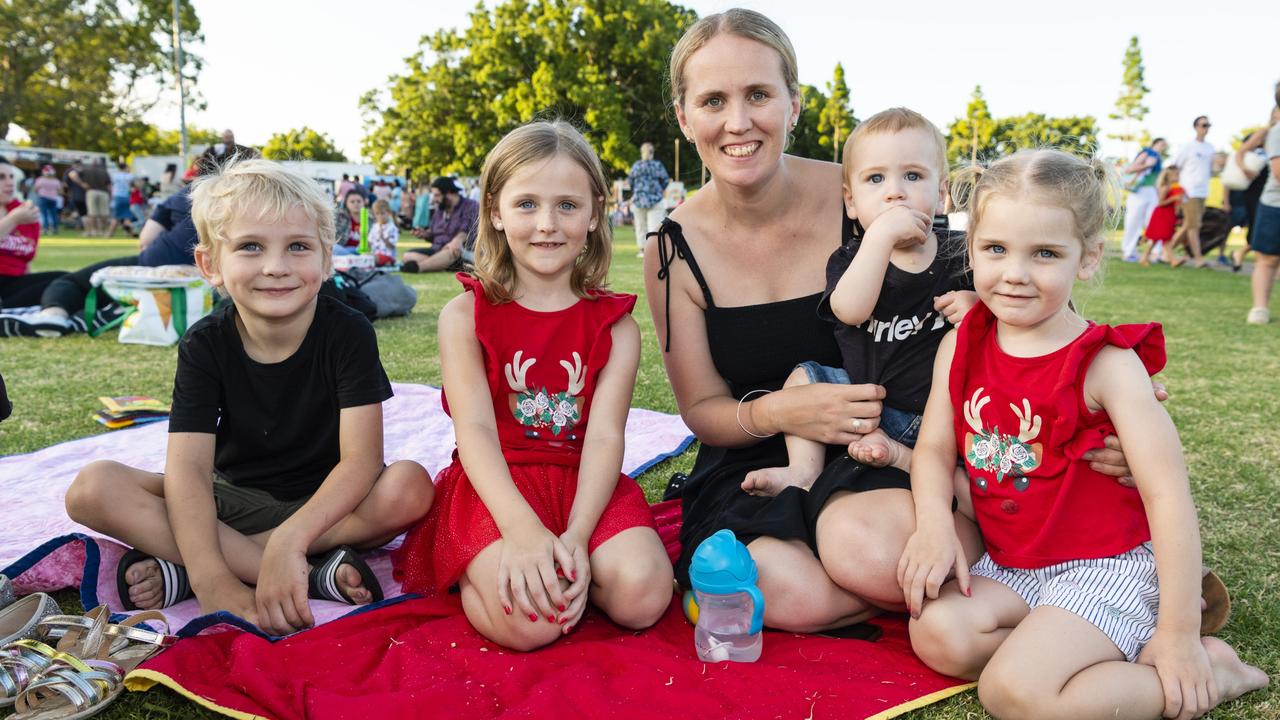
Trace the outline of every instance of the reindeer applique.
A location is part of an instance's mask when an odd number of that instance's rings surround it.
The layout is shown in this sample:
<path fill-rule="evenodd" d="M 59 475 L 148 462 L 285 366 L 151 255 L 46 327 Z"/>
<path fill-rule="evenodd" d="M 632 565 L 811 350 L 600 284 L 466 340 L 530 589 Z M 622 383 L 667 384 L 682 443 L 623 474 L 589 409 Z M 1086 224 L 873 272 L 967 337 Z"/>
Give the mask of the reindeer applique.
<path fill-rule="evenodd" d="M 1017 436 L 1002 434 L 997 426 L 991 432 L 984 429 L 981 420 L 981 410 L 991 399 L 983 395 L 984 388 L 978 388 L 971 399 L 964 402 L 963 407 L 964 418 L 973 432 L 965 434 L 965 459 L 975 470 L 994 470 L 997 483 L 1002 483 L 1006 476 L 1012 476 L 1014 488 L 1019 491 L 1025 491 L 1031 482 L 1026 475 L 1040 465 L 1043 458 L 1043 447 L 1041 443 L 1031 443 L 1039 434 L 1041 427 L 1041 417 L 1033 414 L 1028 400 L 1024 397 L 1021 408 L 1011 402 L 1010 407 L 1019 421 L 1019 431 Z M 975 481 L 980 490 L 987 489 L 987 479 L 976 476 Z"/>
<path fill-rule="evenodd" d="M 522 351 L 516 351 L 511 362 L 504 365 L 505 378 L 513 392 L 509 396 L 509 406 L 516 420 L 531 429 L 525 433 L 537 437 L 536 429 L 550 429 L 551 434 L 558 437 L 571 431 L 581 419 L 582 401 L 580 395 L 585 385 L 585 368 L 578 353 L 572 352 L 573 363 L 561 359 L 560 364 L 568 374 L 567 390 L 560 392 L 550 392 L 545 387 L 534 389 L 527 388 L 526 379 L 527 372 L 536 362 L 536 358 L 522 359 Z"/>

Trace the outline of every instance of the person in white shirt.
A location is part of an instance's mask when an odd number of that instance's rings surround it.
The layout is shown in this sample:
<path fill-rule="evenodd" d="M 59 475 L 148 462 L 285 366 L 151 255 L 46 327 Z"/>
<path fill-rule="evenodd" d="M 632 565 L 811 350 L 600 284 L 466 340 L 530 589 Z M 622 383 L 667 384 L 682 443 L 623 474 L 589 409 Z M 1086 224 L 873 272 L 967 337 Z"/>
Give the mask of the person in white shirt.
<path fill-rule="evenodd" d="M 1171 266 L 1176 267 L 1186 262 L 1186 258 L 1173 258 L 1173 251 L 1184 241 L 1196 267 L 1204 267 L 1205 263 L 1200 251 L 1200 229 L 1209 187 L 1214 151 L 1213 146 L 1205 140 L 1211 124 L 1207 116 L 1198 116 L 1193 123 L 1196 134 L 1195 139 L 1183 146 L 1171 165 L 1179 168 L 1186 199 L 1182 205 L 1183 223 L 1168 245 Z"/>

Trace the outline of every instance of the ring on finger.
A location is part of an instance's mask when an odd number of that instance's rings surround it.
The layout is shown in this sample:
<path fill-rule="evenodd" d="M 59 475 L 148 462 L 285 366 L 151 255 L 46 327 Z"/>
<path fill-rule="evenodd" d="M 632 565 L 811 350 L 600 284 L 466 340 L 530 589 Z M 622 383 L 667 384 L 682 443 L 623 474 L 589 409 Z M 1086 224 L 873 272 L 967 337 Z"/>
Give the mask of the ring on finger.
<path fill-rule="evenodd" d="M 862 420 L 858 418 L 854 418 L 852 421 L 852 427 L 854 432 L 857 433 L 861 431 L 862 427 Z"/>

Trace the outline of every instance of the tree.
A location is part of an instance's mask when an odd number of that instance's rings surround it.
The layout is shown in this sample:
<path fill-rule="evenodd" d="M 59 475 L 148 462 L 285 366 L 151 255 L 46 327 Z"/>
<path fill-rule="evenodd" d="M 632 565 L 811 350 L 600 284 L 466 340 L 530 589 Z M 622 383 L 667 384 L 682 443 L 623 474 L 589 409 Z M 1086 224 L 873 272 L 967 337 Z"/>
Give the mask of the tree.
<path fill-rule="evenodd" d="M 1032 113 L 1001 119 L 997 122 L 996 144 L 997 154 L 1001 156 L 1023 149 L 1042 147 L 1054 147 L 1077 155 L 1093 155 L 1096 149 L 1098 140 L 1097 120 L 1092 116 L 1048 117 L 1040 113 Z"/>
<path fill-rule="evenodd" d="M 828 154 L 835 162 L 839 162 L 842 145 L 857 122 L 850 107 L 850 92 L 845 80 L 845 73 L 841 63 L 836 64 L 832 81 L 828 83 L 827 88 L 830 93 L 822 109 L 818 130 L 823 134 L 819 141 L 829 150 Z"/>
<path fill-rule="evenodd" d="M 1139 40 L 1136 35 L 1131 37 L 1124 54 L 1121 90 L 1116 102 L 1116 111 L 1109 115 L 1110 119 L 1121 121 L 1121 130 L 1107 136 L 1127 143 L 1140 140 L 1140 135 L 1137 126 L 1150 110 L 1142 103 L 1149 90 L 1144 83 L 1144 68 Z"/>
<path fill-rule="evenodd" d="M 797 156 L 815 159 L 825 159 L 830 156 L 830 150 L 824 148 L 822 141 L 826 136 L 821 129 L 822 114 L 827 102 L 825 94 L 818 87 L 802 84 L 799 89 L 802 100 L 801 112 L 786 152 Z"/>
<path fill-rule="evenodd" d="M 269 138 L 262 151 L 265 158 L 275 160 L 307 160 L 347 162 L 347 158 L 334 144 L 329 136 L 305 126 L 299 129 L 291 129 L 283 133 L 276 133 Z"/>
<path fill-rule="evenodd" d="M 997 123 L 992 117 L 979 84 L 974 89 L 967 107 L 965 116 L 952 122 L 948 129 L 948 158 L 950 163 L 976 162 L 980 159 L 998 155 L 996 144 Z"/>
<path fill-rule="evenodd" d="M 171 2 L 163 0 L 0 0 L 0 86 L 0 139 L 6 138 L 11 122 L 23 126 L 34 144 L 120 152 L 132 125 L 159 100 L 159 93 L 147 93 L 142 88 L 163 87 L 175 72 L 170 44 Z M 180 26 L 184 44 L 201 40 L 199 18 L 188 2 L 180 10 Z M 200 69 L 200 58 L 186 54 L 182 71 L 191 82 Z"/>
<path fill-rule="evenodd" d="M 372 90 L 361 99 L 366 131 L 361 151 L 380 167 L 410 170 L 414 173 L 477 173 L 486 153 L 501 136 L 519 124 L 540 117 L 564 117 L 580 127 L 597 150 L 606 168 L 623 172 L 638 156 L 638 144 L 653 141 L 658 159 L 671 168 L 678 129 L 673 122 L 666 83 L 666 61 L 676 41 L 697 15 L 666 0 L 507 0 L 489 10 L 481 3 L 470 14 L 470 25 L 465 31 L 443 30 L 423 39 L 419 52 L 407 59 L 406 73 L 392 78 L 387 95 Z"/>

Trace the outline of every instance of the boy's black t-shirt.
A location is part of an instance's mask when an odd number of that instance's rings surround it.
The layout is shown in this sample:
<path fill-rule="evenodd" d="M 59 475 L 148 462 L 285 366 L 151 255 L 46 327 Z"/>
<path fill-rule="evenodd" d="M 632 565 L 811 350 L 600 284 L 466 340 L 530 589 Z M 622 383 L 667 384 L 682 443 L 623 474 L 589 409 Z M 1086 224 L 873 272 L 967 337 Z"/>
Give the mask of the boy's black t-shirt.
<path fill-rule="evenodd" d="M 835 337 L 841 352 L 845 370 L 854 384 L 873 383 L 885 386 L 887 407 L 922 415 L 931 385 L 934 360 L 939 343 L 951 326 L 933 307 L 935 297 L 954 290 L 973 290 L 972 279 L 965 267 L 965 234 L 935 227 L 939 247 L 931 266 L 919 273 L 909 273 L 889 263 L 879 297 L 871 317 L 861 325 L 849 326 L 839 322 L 831 309 L 830 296 L 860 247 L 860 237 L 853 237 L 832 254 L 827 265 L 827 287 L 818 309 L 818 315 L 835 323 Z"/>
<path fill-rule="evenodd" d="M 339 417 L 340 409 L 382 402 L 392 396 L 391 386 L 381 364 L 374 329 L 364 316 L 329 297 L 319 296 L 313 321 L 303 342 L 293 356 L 279 363 L 263 364 L 252 360 L 245 351 L 235 322 L 236 308 L 231 304 L 198 321 L 182 338 L 179 347 L 169 431 L 216 434 L 214 472 L 236 485 L 263 489 L 282 501 L 304 497 L 314 492 L 340 460 Z"/>

